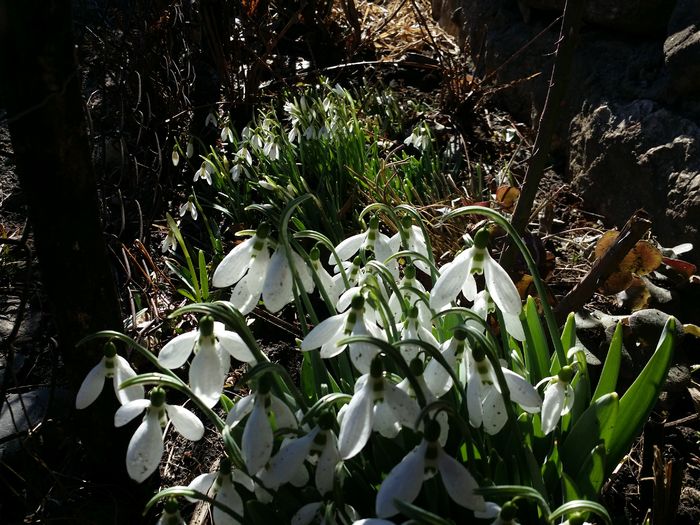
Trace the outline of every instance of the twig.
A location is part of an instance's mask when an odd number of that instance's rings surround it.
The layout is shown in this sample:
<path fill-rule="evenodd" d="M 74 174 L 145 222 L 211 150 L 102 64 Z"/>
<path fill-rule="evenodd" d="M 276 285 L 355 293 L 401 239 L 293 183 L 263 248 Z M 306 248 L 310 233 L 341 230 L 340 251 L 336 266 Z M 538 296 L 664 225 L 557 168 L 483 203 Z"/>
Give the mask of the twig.
<path fill-rule="evenodd" d="M 644 212 L 638 210 L 629 219 L 613 244 L 593 265 L 588 273 L 579 284 L 572 289 L 557 305 L 555 312 L 558 322 L 563 322 L 568 314 L 577 310 L 585 304 L 604 280 L 617 269 L 618 265 L 651 226 L 651 222 L 644 216 Z"/>
<path fill-rule="evenodd" d="M 562 112 L 562 107 L 565 97 L 572 62 L 585 2 L 581 0 L 567 0 L 565 7 L 560 34 L 546 98 L 540 119 L 532 155 L 529 162 L 522 189 L 512 217 L 511 222 L 518 234 L 522 235 L 526 228 L 536 194 L 547 164 L 551 147 L 552 137 Z M 506 268 L 512 267 L 515 253 L 512 243 L 502 258 L 502 262 Z"/>

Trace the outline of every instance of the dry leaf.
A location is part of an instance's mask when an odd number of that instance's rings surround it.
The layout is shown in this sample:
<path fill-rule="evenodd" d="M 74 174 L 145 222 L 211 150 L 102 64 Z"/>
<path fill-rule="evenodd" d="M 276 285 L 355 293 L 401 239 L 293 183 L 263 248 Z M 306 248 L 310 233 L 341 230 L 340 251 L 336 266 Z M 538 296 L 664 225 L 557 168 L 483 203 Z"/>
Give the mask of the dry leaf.
<path fill-rule="evenodd" d="M 520 190 L 514 187 L 507 185 L 501 185 L 496 191 L 496 201 L 500 206 L 506 210 L 510 210 L 515 204 L 520 194 Z"/>

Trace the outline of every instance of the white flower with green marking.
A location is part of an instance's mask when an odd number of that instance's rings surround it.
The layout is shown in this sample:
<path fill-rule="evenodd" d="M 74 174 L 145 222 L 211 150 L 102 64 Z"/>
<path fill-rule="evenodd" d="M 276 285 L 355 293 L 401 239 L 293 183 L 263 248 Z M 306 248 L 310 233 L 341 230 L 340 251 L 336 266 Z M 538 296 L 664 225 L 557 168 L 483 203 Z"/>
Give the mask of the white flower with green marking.
<path fill-rule="evenodd" d="M 256 488 L 253 480 L 245 473 L 232 467 L 229 459 L 225 458 L 221 460 L 219 471 L 198 475 L 187 487 L 213 498 L 218 503 L 225 505 L 240 516 L 244 516 L 244 505 L 241 497 L 238 493 L 234 482 L 239 484 L 251 492 Z M 214 525 L 240 525 L 239 521 L 219 507 L 212 505 L 212 515 Z M 193 502 L 198 502 L 193 498 L 186 498 Z"/>

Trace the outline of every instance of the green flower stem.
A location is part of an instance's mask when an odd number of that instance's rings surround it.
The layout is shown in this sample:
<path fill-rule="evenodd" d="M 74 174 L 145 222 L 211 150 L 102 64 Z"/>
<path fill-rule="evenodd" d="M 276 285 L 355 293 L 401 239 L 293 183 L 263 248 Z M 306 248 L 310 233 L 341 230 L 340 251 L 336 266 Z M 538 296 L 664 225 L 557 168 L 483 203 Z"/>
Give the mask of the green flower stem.
<path fill-rule="evenodd" d="M 202 300 L 200 287 L 192 260 L 183 237 L 178 227 L 176 222 L 169 213 L 166 213 L 166 219 L 169 227 L 175 236 L 178 243 L 182 250 L 190 274 L 190 278 L 194 289 L 196 301 L 201 302 Z"/>
<path fill-rule="evenodd" d="M 527 265 L 539 296 L 545 319 L 552 344 L 558 359 L 560 363 L 566 363 L 566 357 L 560 337 L 559 332 L 559 328 L 552 310 L 546 299 L 547 295 L 543 282 L 539 274 L 535 261 L 524 243 L 513 226 L 499 213 L 491 209 L 479 206 L 465 206 L 449 212 L 443 216 L 442 221 L 446 221 L 459 216 L 468 214 L 481 215 L 485 216 L 494 221 L 508 233 L 523 256 Z"/>

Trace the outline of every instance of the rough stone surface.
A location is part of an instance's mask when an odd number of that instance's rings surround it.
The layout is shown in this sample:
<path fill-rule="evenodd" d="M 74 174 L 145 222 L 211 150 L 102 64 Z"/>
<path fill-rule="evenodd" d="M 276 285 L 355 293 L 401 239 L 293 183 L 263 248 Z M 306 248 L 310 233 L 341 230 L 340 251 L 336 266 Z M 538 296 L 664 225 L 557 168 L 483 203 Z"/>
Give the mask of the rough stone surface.
<path fill-rule="evenodd" d="M 568 90 L 553 144 L 553 154 L 584 199 L 588 208 L 605 216 L 610 225 L 622 225 L 636 209 L 643 208 L 654 218 L 653 230 L 665 247 L 688 241 L 700 247 L 700 110 L 700 0 L 590 0 L 574 59 Z M 494 102 L 535 127 L 545 100 L 559 28 L 556 18 L 564 0 L 457 0 L 464 14 L 462 30 L 479 75 L 499 85 Z M 700 248 L 683 257 L 700 264 Z"/>
<path fill-rule="evenodd" d="M 666 0 L 585 0 L 584 21 L 610 29 L 639 34 L 657 33 L 666 30 L 666 23 L 672 11 L 674 2 Z M 520 0 L 523 6 L 534 9 L 555 11 L 561 13 L 567 0 Z"/>

